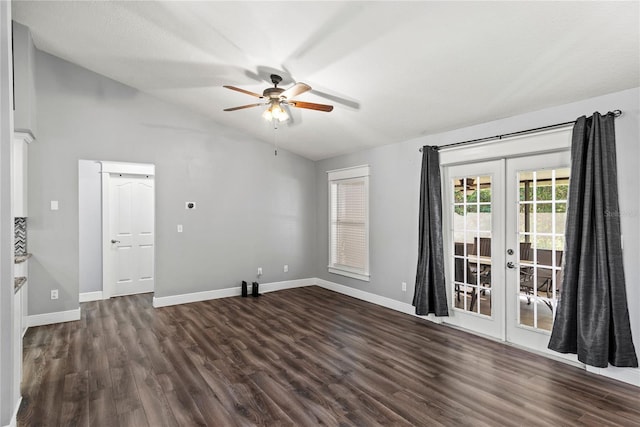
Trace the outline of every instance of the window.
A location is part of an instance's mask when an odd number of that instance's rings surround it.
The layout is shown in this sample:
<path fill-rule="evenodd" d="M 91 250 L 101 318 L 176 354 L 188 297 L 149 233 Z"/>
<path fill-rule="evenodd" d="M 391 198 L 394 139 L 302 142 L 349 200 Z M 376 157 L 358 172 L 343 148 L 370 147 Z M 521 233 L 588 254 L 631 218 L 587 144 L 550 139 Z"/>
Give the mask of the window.
<path fill-rule="evenodd" d="M 329 272 L 366 281 L 369 281 L 369 214 L 368 203 L 369 181 L 369 166 L 359 166 L 351 168 L 336 170 L 328 172 L 329 193 Z"/>

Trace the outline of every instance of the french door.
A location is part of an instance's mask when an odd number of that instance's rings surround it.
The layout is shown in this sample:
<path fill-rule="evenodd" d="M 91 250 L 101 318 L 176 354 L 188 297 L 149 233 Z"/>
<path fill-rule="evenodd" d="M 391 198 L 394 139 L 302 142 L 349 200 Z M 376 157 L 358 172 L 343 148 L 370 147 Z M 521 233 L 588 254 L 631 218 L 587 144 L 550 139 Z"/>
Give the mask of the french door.
<path fill-rule="evenodd" d="M 539 155 L 531 157 L 511 159 L 506 162 L 507 195 L 506 237 L 507 249 L 506 279 L 507 341 L 543 352 L 551 352 L 547 348 L 559 297 L 562 287 L 562 265 L 564 250 L 564 236 L 570 173 L 569 165 L 570 155 L 568 151 L 558 153 Z"/>
<path fill-rule="evenodd" d="M 445 248 L 447 287 L 450 309 L 449 323 L 475 332 L 542 352 L 546 352 L 562 282 L 562 261 L 564 246 L 564 232 L 569 181 L 569 151 L 496 160 L 444 167 L 443 201 L 445 224 Z"/>
<path fill-rule="evenodd" d="M 444 211 L 449 213 L 443 215 L 446 239 L 445 244 L 445 261 L 447 284 L 447 295 L 450 302 L 450 310 L 448 323 L 502 340 L 505 340 L 504 269 L 500 267 L 505 263 L 504 250 L 504 174 L 505 170 L 504 159 L 486 162 L 446 167 L 444 175 L 446 184 L 443 199 Z"/>

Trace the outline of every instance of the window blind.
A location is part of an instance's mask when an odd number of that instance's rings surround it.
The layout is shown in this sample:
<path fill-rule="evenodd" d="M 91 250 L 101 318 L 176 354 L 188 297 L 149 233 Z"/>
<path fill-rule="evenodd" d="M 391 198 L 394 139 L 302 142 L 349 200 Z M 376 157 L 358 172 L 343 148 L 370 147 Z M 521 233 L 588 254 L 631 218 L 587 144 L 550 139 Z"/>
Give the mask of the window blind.
<path fill-rule="evenodd" d="M 333 174 L 329 173 L 330 193 L 330 252 L 329 267 L 331 272 L 342 274 L 368 281 L 369 272 L 368 223 L 368 166 L 346 171 L 341 171 L 331 179 Z"/>
<path fill-rule="evenodd" d="M 335 240 L 332 245 L 335 249 L 333 255 L 332 264 L 345 266 L 364 271 L 366 265 L 366 198 L 364 181 L 362 177 L 351 180 L 339 181 L 333 184 L 336 195 L 336 201 L 332 223 L 334 230 L 333 236 Z"/>

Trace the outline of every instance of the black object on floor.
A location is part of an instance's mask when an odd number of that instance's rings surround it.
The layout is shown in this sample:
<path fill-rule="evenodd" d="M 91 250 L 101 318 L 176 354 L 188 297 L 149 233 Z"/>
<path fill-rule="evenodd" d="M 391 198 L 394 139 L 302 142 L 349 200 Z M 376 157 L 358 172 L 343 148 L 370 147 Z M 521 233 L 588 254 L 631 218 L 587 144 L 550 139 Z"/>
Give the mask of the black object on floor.
<path fill-rule="evenodd" d="M 246 281 L 242 281 L 242 297 L 247 297 L 248 295 L 248 286 Z"/>
<path fill-rule="evenodd" d="M 259 286 L 258 282 L 253 282 L 252 285 L 252 295 L 253 297 L 257 297 L 260 296 L 259 291 Z"/>

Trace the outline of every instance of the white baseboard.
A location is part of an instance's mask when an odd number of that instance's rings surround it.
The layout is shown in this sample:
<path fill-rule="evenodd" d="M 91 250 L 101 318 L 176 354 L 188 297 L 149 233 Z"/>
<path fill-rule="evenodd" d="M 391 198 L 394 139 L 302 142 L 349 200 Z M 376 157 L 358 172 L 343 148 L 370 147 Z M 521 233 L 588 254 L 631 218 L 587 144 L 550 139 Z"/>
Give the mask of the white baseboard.
<path fill-rule="evenodd" d="M 421 316 L 415 314 L 415 307 L 410 304 L 402 302 L 378 295 L 321 279 L 315 277 L 314 284 L 320 287 L 359 299 L 397 311 L 434 322 L 435 323 L 442 323 L 442 319 L 433 315 Z"/>
<path fill-rule="evenodd" d="M 636 386 L 640 387 L 640 368 L 622 368 L 611 366 L 604 368 L 598 368 L 587 365 L 586 370 L 593 373 L 607 377 L 630 384 Z"/>
<path fill-rule="evenodd" d="M 168 306 L 202 301 L 237 296 L 241 295 L 241 286 L 235 287 L 185 294 L 176 295 L 164 297 L 153 297 L 153 307 L 158 308 Z M 293 280 L 260 284 L 259 289 L 261 293 L 266 293 L 286 289 L 308 286 L 314 284 L 314 279 L 299 279 Z M 251 285 L 249 282 L 249 292 L 251 292 Z"/>
<path fill-rule="evenodd" d="M 32 315 L 27 316 L 27 323 L 28 327 L 40 326 L 58 323 L 80 320 L 81 316 L 80 308 L 77 309 L 65 311 Z"/>
<path fill-rule="evenodd" d="M 103 295 L 103 291 L 93 291 L 95 292 L 90 292 L 80 293 L 79 296 L 79 301 L 80 303 L 85 302 L 95 301 L 104 299 Z"/>
<path fill-rule="evenodd" d="M 260 284 L 260 293 L 266 293 L 286 289 L 315 285 L 346 295 L 382 306 L 390 309 L 421 318 L 429 320 L 435 323 L 442 323 L 442 319 L 432 315 L 426 316 L 419 316 L 415 314 L 415 309 L 412 305 L 364 291 L 332 282 L 317 278 L 310 278 Z M 180 304 L 230 297 L 241 295 L 241 287 L 229 288 L 185 294 L 163 297 L 153 297 L 153 306 L 156 308 Z"/>
<path fill-rule="evenodd" d="M 443 323 L 443 318 L 432 315 L 420 316 L 415 314 L 415 308 L 410 304 L 322 279 L 316 278 L 308 278 L 288 281 L 260 284 L 260 292 L 264 293 L 286 289 L 315 285 L 333 291 L 416 317 L 438 323 Z M 241 287 L 230 288 L 164 297 L 153 297 L 153 307 L 161 307 L 235 296 L 241 295 Z M 640 386 L 640 369 L 611 367 L 602 369 L 587 366 L 587 371 L 608 377 L 634 385 Z M 539 353 L 543 356 L 549 357 L 549 355 Z"/>

